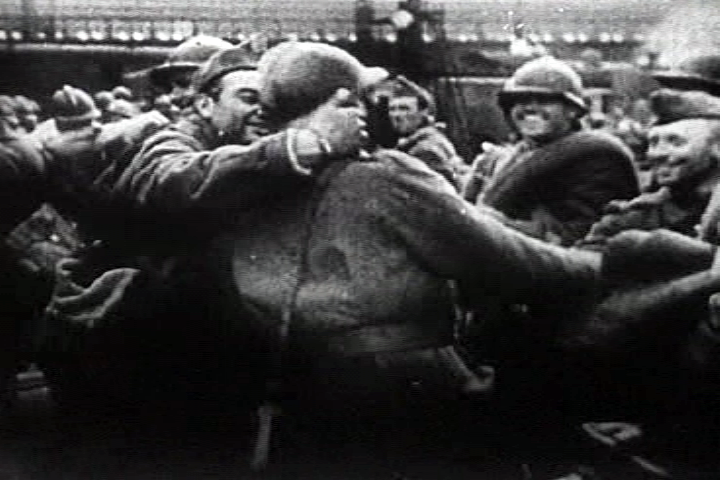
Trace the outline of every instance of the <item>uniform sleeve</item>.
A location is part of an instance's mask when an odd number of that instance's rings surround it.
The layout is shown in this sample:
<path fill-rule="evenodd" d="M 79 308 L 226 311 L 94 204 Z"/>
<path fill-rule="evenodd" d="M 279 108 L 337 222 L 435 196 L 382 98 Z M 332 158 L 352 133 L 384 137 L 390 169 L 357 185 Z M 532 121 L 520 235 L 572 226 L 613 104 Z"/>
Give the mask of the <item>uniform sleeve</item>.
<path fill-rule="evenodd" d="M 287 179 L 305 181 L 311 172 L 301 167 L 293 149 L 291 132 L 274 135 L 249 146 L 229 145 L 212 150 L 203 150 L 201 145 L 191 137 L 174 134 L 170 131 L 161 133 L 147 142 L 117 183 L 114 192 L 120 199 L 131 202 L 138 208 L 148 208 L 173 213 L 194 209 L 240 207 L 265 195 L 276 184 L 283 184 Z"/>
<path fill-rule="evenodd" d="M 452 167 L 451 162 L 452 158 L 448 158 L 446 154 L 440 145 L 420 144 L 407 153 L 421 160 L 433 170 L 439 173 L 453 185 L 459 188 L 459 181 L 457 172 Z"/>
<path fill-rule="evenodd" d="M 421 263 L 430 271 L 446 278 L 481 284 L 486 292 L 512 302 L 532 303 L 546 301 L 550 298 L 561 299 L 576 296 L 585 296 L 596 289 L 599 276 L 600 259 L 599 254 L 557 247 L 529 237 L 506 226 L 489 209 L 476 207 L 465 201 L 436 176 L 421 170 L 391 168 L 379 170 L 372 182 L 368 196 L 383 196 L 383 208 L 372 208 L 373 202 L 366 202 L 384 224 L 403 240 Z"/>

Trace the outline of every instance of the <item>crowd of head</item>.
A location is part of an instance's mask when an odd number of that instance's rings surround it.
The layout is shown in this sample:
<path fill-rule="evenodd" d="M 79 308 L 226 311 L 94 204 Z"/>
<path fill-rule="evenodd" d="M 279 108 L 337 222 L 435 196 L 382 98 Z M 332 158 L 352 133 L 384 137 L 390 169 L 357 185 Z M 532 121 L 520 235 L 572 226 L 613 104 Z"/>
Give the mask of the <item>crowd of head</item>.
<path fill-rule="evenodd" d="M 284 42 L 262 54 L 209 37 L 196 37 L 178 46 L 162 64 L 144 71 L 157 94 L 140 99 L 124 85 L 92 94 L 66 84 L 53 94 L 48 119 L 32 99 L 0 95 L 0 177 L 5 205 L 0 223 L 7 238 L 2 269 L 26 268 L 0 287 L 23 305 L 7 305 L 4 371 L 14 372 L 13 361 L 28 357 L 41 363 L 59 402 L 86 404 L 113 397 L 145 401 L 136 377 L 141 362 L 177 396 L 201 381 L 191 372 L 214 370 L 207 351 L 230 351 L 260 373 L 241 386 L 274 403 L 278 381 L 306 408 L 321 399 L 335 405 L 410 388 L 446 402 L 496 392 L 499 411 L 511 418 L 533 416 L 519 406 L 532 397 L 542 411 L 576 401 L 551 419 L 567 421 L 640 411 L 637 420 L 664 423 L 687 396 L 715 406 L 720 368 L 717 301 L 720 284 L 715 251 L 720 239 L 720 78 L 708 74 L 709 57 L 695 58 L 655 78 L 664 87 L 630 104 L 610 103 L 601 119 L 587 100 L 580 75 L 569 64 L 548 55 L 526 62 L 505 82 L 496 99 L 514 133 L 504 144 L 485 143 L 476 159 L 461 159 L 439 120 L 431 92 L 409 79 L 362 63 L 339 47 L 307 42 Z M 591 436 L 613 447 L 642 430 L 633 424 L 584 423 Z M 208 324 L 230 295 L 245 308 L 231 314 L 237 332 Z M 18 345 L 32 316 L 42 318 L 31 348 Z M 173 361 L 152 359 L 156 351 L 181 351 Z M 18 291 L 46 288 L 31 304 Z M 45 274 L 46 283 L 27 283 L 28 272 Z M 646 472 L 669 476 L 665 469 L 643 463 Z M 717 408 L 707 407 L 696 418 L 715 418 Z M 270 360 L 257 338 L 272 344 Z M 235 287 L 217 302 L 225 284 Z M 80 387 L 76 377 L 92 379 Z"/>

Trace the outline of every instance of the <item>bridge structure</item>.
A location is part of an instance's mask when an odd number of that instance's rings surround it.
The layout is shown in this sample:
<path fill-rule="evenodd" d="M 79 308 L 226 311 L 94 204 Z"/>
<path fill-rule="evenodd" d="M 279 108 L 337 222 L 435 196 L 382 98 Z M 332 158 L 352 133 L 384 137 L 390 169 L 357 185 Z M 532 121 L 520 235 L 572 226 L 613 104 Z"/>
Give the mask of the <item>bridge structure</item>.
<path fill-rule="evenodd" d="M 236 42 L 251 40 L 275 42 L 286 39 L 301 39 L 329 42 L 351 47 L 366 40 L 381 44 L 395 44 L 402 41 L 402 33 L 392 21 L 393 14 L 403 8 L 418 13 L 422 42 L 429 46 L 441 42 L 456 48 L 493 53 L 507 51 L 516 34 L 512 24 L 523 23 L 527 39 L 534 43 L 541 43 L 560 56 L 572 57 L 589 47 L 601 50 L 609 60 L 627 60 L 644 41 L 648 27 L 659 20 L 663 8 L 638 8 L 635 0 L 624 1 L 622 10 L 601 6 L 617 0 L 605 0 L 571 8 L 556 0 L 541 3 L 527 0 L 446 0 L 441 3 L 411 0 L 396 1 L 392 0 L 238 0 L 231 2 L 220 0 L 193 1 L 189 0 L 4 0 L 0 6 L 0 48 L 10 49 L 30 45 L 50 49 L 65 45 L 88 48 L 101 47 L 135 48 L 140 47 L 167 48 L 200 33 L 221 37 Z"/>

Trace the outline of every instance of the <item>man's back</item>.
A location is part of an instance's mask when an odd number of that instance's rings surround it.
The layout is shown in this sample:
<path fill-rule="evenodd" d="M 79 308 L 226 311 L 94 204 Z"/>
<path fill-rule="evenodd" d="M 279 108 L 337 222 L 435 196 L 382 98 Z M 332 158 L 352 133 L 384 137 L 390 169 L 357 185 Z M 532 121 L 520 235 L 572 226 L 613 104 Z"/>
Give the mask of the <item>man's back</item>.
<path fill-rule="evenodd" d="M 369 325 L 413 323 L 419 331 L 427 327 L 434 338 L 449 326 L 451 307 L 447 280 L 456 279 L 479 284 L 484 291 L 500 299 L 530 303 L 549 300 L 548 294 L 560 295 L 550 285 L 563 285 L 584 292 L 594 277 L 593 261 L 583 253 L 566 251 L 537 241 L 506 228 L 485 211 L 477 211 L 459 197 L 448 183 L 416 159 L 396 152 L 381 152 L 371 161 L 356 161 L 320 180 L 320 188 L 311 186 L 272 208 L 259 209 L 241 217 L 242 229 L 229 235 L 237 255 L 232 258 L 239 295 L 270 318 L 280 318 L 287 309 L 293 310 L 299 328 L 318 334 L 343 332 Z"/>

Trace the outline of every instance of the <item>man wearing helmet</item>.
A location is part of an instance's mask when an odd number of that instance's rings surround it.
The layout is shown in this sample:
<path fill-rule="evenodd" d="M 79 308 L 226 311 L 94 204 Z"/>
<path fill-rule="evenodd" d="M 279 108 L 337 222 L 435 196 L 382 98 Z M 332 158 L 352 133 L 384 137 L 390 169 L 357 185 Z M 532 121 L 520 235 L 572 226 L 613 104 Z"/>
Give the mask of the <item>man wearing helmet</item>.
<path fill-rule="evenodd" d="M 317 167 L 344 154 L 350 136 L 344 133 L 348 128 L 324 122 L 257 140 L 266 132 L 257 119 L 259 79 L 253 54 L 241 47 L 219 50 L 197 73 L 189 106 L 176 122 L 148 137 L 138 148 L 108 165 L 97 181 L 82 184 L 100 187 L 99 191 L 80 191 L 84 197 L 112 209 L 114 215 L 86 221 L 81 226 L 101 227 L 101 241 L 79 258 L 60 263 L 55 293 L 48 307 L 48 325 L 57 329 L 69 326 L 83 338 L 102 338 L 103 356 L 111 361 L 81 365 L 96 384 L 87 386 L 107 400 L 147 393 L 134 382 L 147 378 L 130 372 L 144 361 L 156 365 L 157 349 L 165 347 L 181 354 L 166 356 L 160 361 L 167 370 L 142 369 L 150 374 L 163 376 L 164 391 L 172 391 L 174 387 L 191 389 L 199 383 L 182 376 L 195 372 L 218 372 L 216 355 L 193 355 L 194 349 L 210 346 L 216 354 L 222 350 L 217 337 L 208 342 L 199 342 L 199 334 L 215 334 L 212 322 L 199 333 L 195 325 L 209 314 L 208 298 L 197 283 L 186 289 L 203 267 L 189 264 L 188 250 L 197 251 L 223 221 L 234 216 L 231 212 L 252 207 L 310 181 Z M 99 152 L 70 155 L 69 167 L 87 157 L 89 167 Z M 51 371 L 60 382 L 71 381 L 61 368 L 51 364 Z M 81 348 L 67 359 L 71 364 L 90 352 Z M 69 399 L 90 399 L 90 393 L 73 392 Z M 119 122 L 104 128 L 118 128 Z M 171 395 L 179 400 L 185 395 Z M 352 144 L 362 141 L 353 137 Z M 162 325 L 151 330 L 149 325 Z"/>
<path fill-rule="evenodd" d="M 172 116 L 176 116 L 185 106 L 186 97 L 191 84 L 193 74 L 215 53 L 232 46 L 229 42 L 216 37 L 205 35 L 198 35 L 186 40 L 172 50 L 165 61 L 161 64 L 129 74 L 129 77 L 145 77 L 154 91 L 161 95 L 167 95 L 174 108 L 170 112 Z"/>
<path fill-rule="evenodd" d="M 674 68 L 668 70 L 655 72 L 652 77 L 659 82 L 662 87 L 678 90 L 689 91 L 703 91 L 713 96 L 720 97 L 720 55 L 701 55 L 690 57 L 682 61 Z"/>
<path fill-rule="evenodd" d="M 198 35 L 183 42 L 172 51 L 164 63 L 152 68 L 149 73 L 149 78 L 152 84 L 159 89 L 170 94 L 172 99 L 177 101 L 183 98 L 189 89 L 193 74 L 215 53 L 233 45 L 219 38 L 205 35 Z"/>
<path fill-rule="evenodd" d="M 468 200 L 481 202 L 498 210 L 510 218 L 515 226 L 529 234 L 562 245 L 571 245 L 586 234 L 591 224 L 600 217 L 603 208 L 610 200 L 631 198 L 638 194 L 638 183 L 632 164 L 630 151 L 618 140 L 606 134 L 582 130 L 580 119 L 587 111 L 582 95 L 582 83 L 579 75 L 566 64 L 551 57 L 542 57 L 522 65 L 507 82 L 499 95 L 499 102 L 521 139 L 519 143 L 509 148 L 484 143 L 485 152 L 476 159 L 473 173 L 465 188 L 465 196 Z"/>
<path fill-rule="evenodd" d="M 434 122 L 435 102 L 429 91 L 401 76 L 389 83 L 388 115 L 394 131 L 400 137 L 395 147 L 399 150 L 424 161 L 428 166 L 442 175 L 457 188 L 461 174 L 465 172 L 466 167 L 462 160 L 457 154 L 454 146 L 442 130 L 444 125 Z"/>
<path fill-rule="evenodd" d="M 262 205 L 242 215 L 242 221 L 224 246 L 232 251 L 230 266 L 221 270 L 233 273 L 237 295 L 252 308 L 246 322 L 261 332 L 279 332 L 270 338 L 274 349 L 286 347 L 292 375 L 281 376 L 292 394 L 286 397 L 308 402 L 320 415 L 378 399 L 395 400 L 415 387 L 419 398 L 435 397 L 440 405 L 459 394 L 476 394 L 488 388 L 489 379 L 468 369 L 456 349 L 450 332 L 454 319 L 448 278 L 479 284 L 487 299 L 546 301 L 550 295 L 574 296 L 564 288 L 576 289 L 577 299 L 593 288 L 596 264 L 588 252 L 571 252 L 528 237 L 502 225 L 487 209 L 472 209 L 443 178 L 421 160 L 395 150 L 380 150 L 367 159 L 357 144 L 353 144 L 342 161 L 328 166 L 316 182 L 291 193 L 277 205 Z M 353 124 L 361 131 L 364 112 L 360 101 L 368 70 L 346 52 L 323 43 L 286 42 L 267 52 L 260 63 L 262 107 L 269 117 L 289 132 L 309 127 L 322 118 L 338 125 Z M 390 405 L 377 400 L 372 410 L 392 419 L 393 415 L 382 409 Z M 326 399 L 328 408 L 317 409 L 317 399 Z"/>

